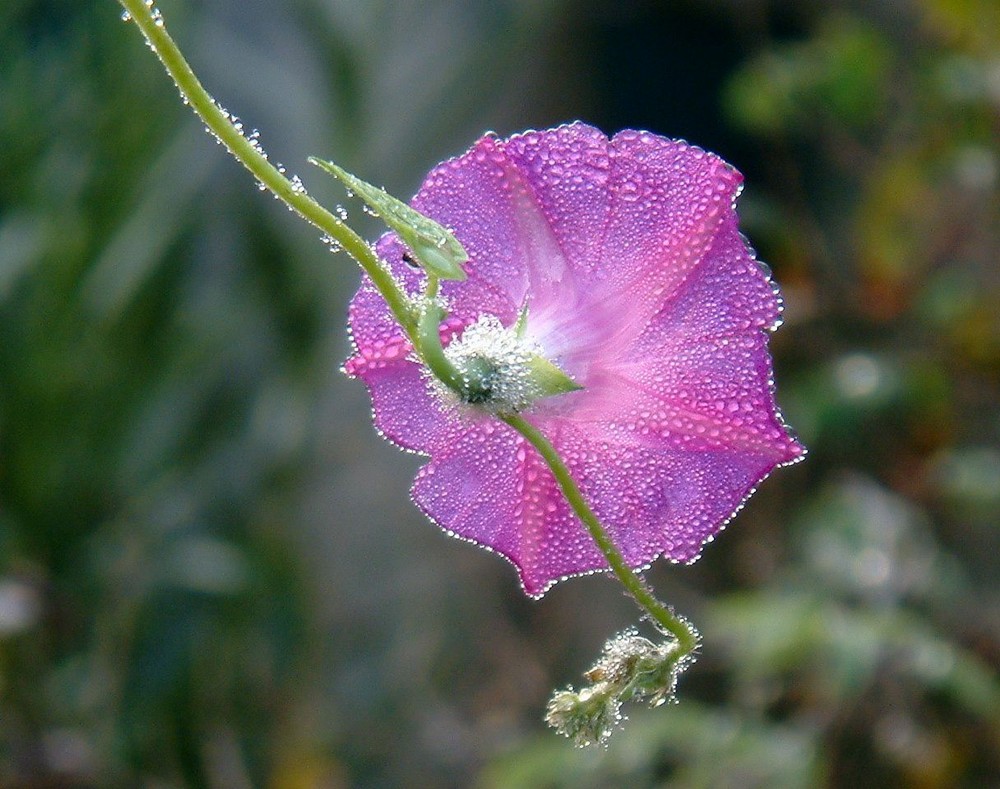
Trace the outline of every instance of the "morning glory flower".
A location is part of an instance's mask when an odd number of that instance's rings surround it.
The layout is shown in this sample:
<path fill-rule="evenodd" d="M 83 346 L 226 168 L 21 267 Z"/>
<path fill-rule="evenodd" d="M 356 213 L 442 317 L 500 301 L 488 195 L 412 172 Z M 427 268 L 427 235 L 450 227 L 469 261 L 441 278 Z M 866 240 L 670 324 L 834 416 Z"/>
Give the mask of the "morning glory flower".
<path fill-rule="evenodd" d="M 429 173 L 411 206 L 451 230 L 469 256 L 464 279 L 440 283 L 441 339 L 450 362 L 476 380 L 466 395 L 449 389 L 430 376 L 381 296 L 367 277 L 350 305 L 350 326 L 355 349 L 344 370 L 367 384 L 377 427 L 391 442 L 429 458 L 416 477 L 411 493 L 420 510 L 449 533 L 495 551 L 512 562 L 528 595 L 539 596 L 562 577 L 608 569 L 605 559 L 568 504 L 547 465 L 525 438 L 502 420 L 503 413 L 519 413 L 553 444 L 629 567 L 640 568 L 659 558 L 691 563 L 775 467 L 798 460 L 805 452 L 783 423 L 774 398 L 768 335 L 779 324 L 780 300 L 775 287 L 739 232 L 735 204 L 743 177 L 719 157 L 682 142 L 631 129 L 609 138 L 592 126 L 576 123 L 501 139 L 487 134 L 464 154 L 441 164 Z M 388 233 L 376 249 L 399 283 L 418 305 L 426 276 L 397 235 Z"/>

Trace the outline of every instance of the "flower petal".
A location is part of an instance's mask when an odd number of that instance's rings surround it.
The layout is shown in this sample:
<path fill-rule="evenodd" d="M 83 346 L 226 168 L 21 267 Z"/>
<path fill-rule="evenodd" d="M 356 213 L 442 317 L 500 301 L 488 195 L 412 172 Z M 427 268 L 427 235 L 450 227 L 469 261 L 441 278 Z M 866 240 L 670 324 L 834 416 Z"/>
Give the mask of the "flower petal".
<path fill-rule="evenodd" d="M 613 138 L 614 174 L 611 189 L 614 198 L 612 222 L 605 239 L 605 257 L 608 277 L 604 293 L 632 306 L 640 315 L 650 316 L 701 260 L 711 244 L 722 218 L 732 207 L 742 182 L 742 176 L 718 157 L 682 142 L 670 140 L 645 132 L 622 131 Z"/>
<path fill-rule="evenodd" d="M 589 569 L 602 569 L 603 558 L 581 523 L 571 511 L 553 476 L 538 453 L 514 430 L 501 422 L 487 420 L 457 435 L 419 471 L 412 490 L 413 498 L 422 511 L 451 534 L 498 552 L 515 565 L 526 593 L 540 597 L 557 579 Z"/>
<path fill-rule="evenodd" d="M 543 257 L 532 260 L 531 282 L 533 299 L 537 301 L 546 285 L 570 274 L 581 281 L 604 276 L 604 232 L 610 220 L 611 195 L 608 188 L 611 169 L 610 141 L 599 129 L 577 122 L 546 131 L 530 131 L 514 136 L 504 143 L 503 150 L 511 173 L 515 173 L 525 201 L 524 212 L 533 211 L 550 235 L 560 257 L 558 271 L 553 272 L 553 261 Z"/>
<path fill-rule="evenodd" d="M 760 482 L 776 466 L 772 459 L 753 452 L 721 450 L 690 442 L 687 446 L 676 448 L 656 442 L 638 442 L 633 432 L 622 427 L 586 432 L 575 425 L 575 430 L 561 430 L 560 450 L 574 459 L 571 468 L 586 497 L 631 567 L 645 566 L 661 556 L 680 562 L 691 562 L 700 554 L 702 546 L 722 529 Z M 584 572 L 596 568 L 581 566 L 573 572 Z"/>
<path fill-rule="evenodd" d="M 778 321 L 780 302 L 767 275 L 752 256 L 737 228 L 735 214 L 729 211 L 709 252 L 633 343 L 610 367 L 610 373 L 624 379 L 604 389 L 631 393 L 629 402 L 618 396 L 611 406 L 619 415 L 604 413 L 603 418 L 635 425 L 637 430 L 664 434 L 700 436 L 716 447 L 744 451 L 753 450 L 775 462 L 787 462 L 801 455 L 803 449 L 791 438 L 779 415 L 773 393 L 771 360 L 767 350 L 767 337 Z M 601 418 L 597 404 L 588 408 L 590 420 Z"/>

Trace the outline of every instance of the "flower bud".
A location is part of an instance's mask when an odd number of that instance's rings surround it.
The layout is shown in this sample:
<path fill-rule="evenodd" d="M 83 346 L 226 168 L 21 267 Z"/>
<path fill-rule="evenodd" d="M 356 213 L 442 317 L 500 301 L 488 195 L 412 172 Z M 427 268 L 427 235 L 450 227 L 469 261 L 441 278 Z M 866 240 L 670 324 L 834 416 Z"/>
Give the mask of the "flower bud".
<path fill-rule="evenodd" d="M 400 240 L 410 248 L 415 258 L 428 273 L 444 280 L 466 280 L 466 273 L 460 266 L 468 261 L 468 255 L 462 245 L 449 230 L 405 203 L 390 195 L 383 189 L 376 187 L 349 173 L 332 162 L 311 158 L 311 162 L 340 180 L 348 189 L 359 197 L 399 236 Z"/>

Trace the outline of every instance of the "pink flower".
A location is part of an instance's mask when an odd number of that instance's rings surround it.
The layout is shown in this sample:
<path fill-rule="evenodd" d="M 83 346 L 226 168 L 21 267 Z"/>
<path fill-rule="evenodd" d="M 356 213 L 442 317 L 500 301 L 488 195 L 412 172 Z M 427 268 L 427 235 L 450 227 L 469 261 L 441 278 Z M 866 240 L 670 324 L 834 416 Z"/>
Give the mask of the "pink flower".
<path fill-rule="evenodd" d="M 527 340 L 584 388 L 535 401 L 521 414 L 545 434 L 563 457 L 589 503 L 632 568 L 647 565 L 659 556 L 690 563 L 775 467 L 798 460 L 805 452 L 783 423 L 774 401 L 767 333 L 778 325 L 780 304 L 776 289 L 740 234 L 734 205 L 743 177 L 715 155 L 647 132 L 623 131 L 610 140 L 593 127 L 576 123 L 541 132 L 531 131 L 503 140 L 487 134 L 462 156 L 442 163 L 428 175 L 412 206 L 451 229 L 470 255 L 467 281 L 441 283 L 450 315 L 442 327 L 443 343 L 456 342 L 472 324 L 512 327 L 527 306 Z M 450 402 L 415 359 L 408 341 L 367 279 L 351 303 L 350 324 L 356 349 L 344 369 L 365 382 L 372 397 L 376 427 L 397 445 L 430 457 L 415 479 L 411 495 L 421 510 L 451 534 L 496 551 L 514 563 L 526 593 L 537 597 L 565 576 L 607 569 L 605 560 L 564 499 L 545 463 L 520 435 L 481 406 Z M 410 293 L 419 293 L 422 278 L 393 234 L 379 241 L 378 251 Z"/>

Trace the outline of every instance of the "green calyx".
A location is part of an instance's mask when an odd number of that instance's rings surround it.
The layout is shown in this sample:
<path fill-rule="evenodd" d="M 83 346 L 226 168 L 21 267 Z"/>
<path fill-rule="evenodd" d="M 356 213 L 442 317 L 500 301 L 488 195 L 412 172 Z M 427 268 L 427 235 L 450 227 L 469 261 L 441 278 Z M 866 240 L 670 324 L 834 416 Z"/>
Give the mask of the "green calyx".
<path fill-rule="evenodd" d="M 507 401 L 511 392 L 523 393 L 522 398 L 526 402 L 579 390 L 583 388 L 553 363 L 539 354 L 531 354 L 525 359 L 523 372 L 513 374 L 505 362 L 481 356 L 475 356 L 465 360 L 461 370 L 462 385 L 458 393 L 463 401 L 472 405 L 492 406 Z M 519 404 L 513 401 L 510 407 L 520 411 L 524 406 L 513 408 Z M 511 387 L 511 381 L 520 379 L 518 387 Z"/>
<path fill-rule="evenodd" d="M 553 362 L 544 356 L 540 347 L 525 336 L 523 319 L 507 328 L 495 316 L 485 315 L 464 330 L 461 337 L 453 342 L 438 355 L 436 347 L 421 348 L 423 357 L 440 381 L 464 403 L 497 414 L 516 414 L 528 409 L 538 400 L 578 390 L 583 388 Z M 434 346 L 437 337 L 429 332 L 438 328 L 436 324 L 422 332 L 422 346 Z"/>

